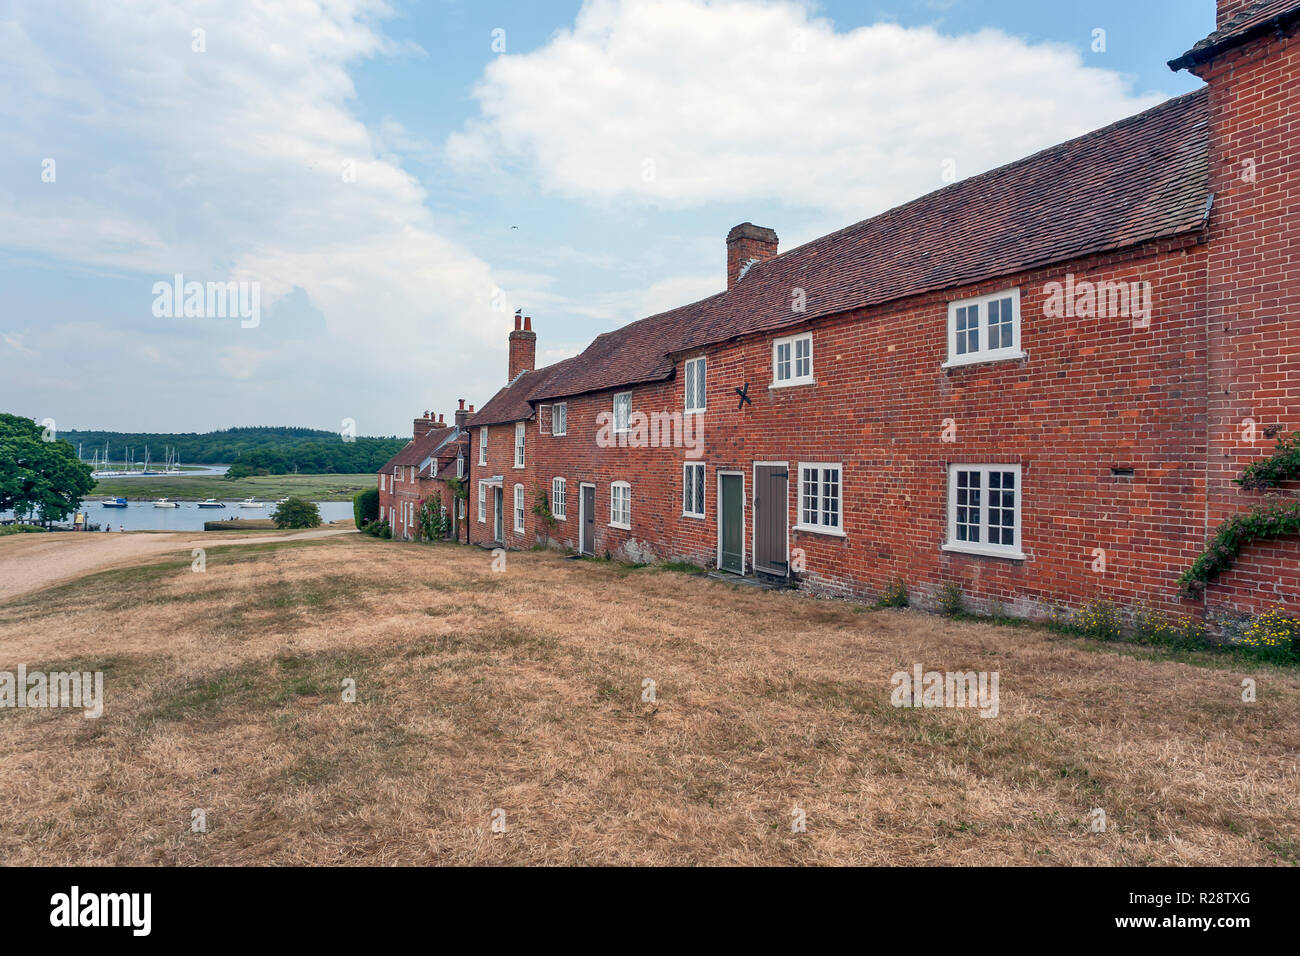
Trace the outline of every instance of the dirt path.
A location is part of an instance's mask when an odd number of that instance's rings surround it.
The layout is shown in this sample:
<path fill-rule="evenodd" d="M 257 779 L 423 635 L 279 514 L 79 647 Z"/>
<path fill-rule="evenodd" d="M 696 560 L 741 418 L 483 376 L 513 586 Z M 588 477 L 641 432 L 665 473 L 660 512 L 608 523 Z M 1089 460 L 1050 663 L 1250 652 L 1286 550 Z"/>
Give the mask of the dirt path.
<path fill-rule="evenodd" d="M 133 564 L 152 555 L 185 549 L 314 539 L 352 533 L 351 529 L 343 530 L 324 529 L 288 534 L 253 535 L 234 537 L 204 535 L 191 532 L 159 533 L 71 533 L 19 534 L 0 539 L 0 602 L 37 590 L 111 568 Z"/>

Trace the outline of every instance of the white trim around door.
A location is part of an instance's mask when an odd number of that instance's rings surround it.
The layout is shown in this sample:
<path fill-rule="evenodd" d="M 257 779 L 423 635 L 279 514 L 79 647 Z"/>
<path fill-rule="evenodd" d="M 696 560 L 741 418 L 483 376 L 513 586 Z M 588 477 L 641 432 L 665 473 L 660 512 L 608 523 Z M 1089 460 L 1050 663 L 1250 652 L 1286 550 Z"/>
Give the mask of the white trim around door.
<path fill-rule="evenodd" d="M 721 571 L 723 509 L 722 480 L 723 476 L 738 476 L 741 480 L 741 550 L 742 576 L 748 570 L 743 551 L 743 544 L 746 533 L 746 493 L 745 476 L 743 470 L 734 470 L 722 469 L 715 472 L 715 505 L 717 532 L 717 546 L 715 567 Z"/>

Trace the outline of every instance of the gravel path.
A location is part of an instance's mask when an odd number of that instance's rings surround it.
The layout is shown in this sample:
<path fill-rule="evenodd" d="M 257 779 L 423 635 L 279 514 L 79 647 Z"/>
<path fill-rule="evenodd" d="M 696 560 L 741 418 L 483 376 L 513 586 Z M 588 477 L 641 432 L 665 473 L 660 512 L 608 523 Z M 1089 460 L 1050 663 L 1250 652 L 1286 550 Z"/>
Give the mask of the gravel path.
<path fill-rule="evenodd" d="M 314 539 L 352 533 L 352 530 L 325 529 L 286 534 L 231 536 L 196 535 L 192 532 L 162 533 L 39 533 L 20 534 L 0 538 L 0 602 L 103 570 L 140 563 L 140 559 L 161 553 L 186 549 Z"/>

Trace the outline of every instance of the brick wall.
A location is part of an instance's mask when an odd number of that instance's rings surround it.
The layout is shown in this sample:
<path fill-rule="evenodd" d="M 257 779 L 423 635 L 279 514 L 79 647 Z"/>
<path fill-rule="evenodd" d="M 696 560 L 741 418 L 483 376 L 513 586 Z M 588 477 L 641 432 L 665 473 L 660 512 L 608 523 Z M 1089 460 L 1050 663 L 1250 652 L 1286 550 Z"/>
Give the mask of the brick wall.
<path fill-rule="evenodd" d="M 506 508 L 514 480 L 525 482 L 530 510 L 535 486 L 559 475 L 568 483 L 568 513 L 552 536 L 557 544 L 577 550 L 580 483 L 596 485 L 596 552 L 630 560 L 685 559 L 711 568 L 718 562 L 717 472 L 731 469 L 745 475 L 747 536 L 752 530 L 753 462 L 782 461 L 790 463 L 789 525 L 795 526 L 799 461 L 837 462 L 843 467 L 844 538 L 792 529 L 789 545 L 805 552 L 804 586 L 842 595 L 874 596 L 891 580 L 901 579 L 921 602 L 941 583 L 955 580 L 974 598 L 1033 616 L 1058 600 L 1073 604 L 1092 596 L 1171 605 L 1174 580 L 1194 557 L 1204 536 L 1204 463 L 1205 249 L 1192 239 L 1065 265 L 813 323 L 815 384 L 771 390 L 771 336 L 758 336 L 708 351 L 708 407 L 702 418 L 707 518 L 682 515 L 682 470 L 687 448 L 601 448 L 595 443 L 600 413 L 612 412 L 614 391 L 567 398 L 567 436 L 540 435 L 535 422 L 528 423 L 528 468 L 512 470 L 513 426 L 493 426 L 486 473 L 506 475 Z M 1024 487 L 1024 561 L 941 552 L 946 532 L 947 462 L 1020 463 Z M 1023 360 L 944 370 L 948 300 L 1014 287 L 1021 288 Z M 1155 309 L 1148 328 L 1135 328 L 1132 317 L 1055 319 L 1044 316 L 1045 285 L 1069 272 L 1081 280 L 1150 281 Z M 633 412 L 683 412 L 683 382 L 677 376 L 667 382 L 631 388 Z M 631 483 L 632 531 L 609 527 L 610 483 L 623 479 Z M 506 533 L 509 547 L 527 547 L 547 536 L 540 520 L 529 514 L 527 534 Z M 740 410 L 734 389 L 748 383 L 752 403 Z M 940 441 L 945 418 L 956 424 L 955 442 Z M 1105 550 L 1105 572 L 1093 571 L 1097 547 Z M 1132 468 L 1133 478 L 1112 477 L 1111 467 Z"/>
<path fill-rule="evenodd" d="M 1285 433 L 1300 428 L 1300 40 L 1271 35 L 1221 56 L 1198 72 L 1210 87 L 1211 131 L 1211 180 L 1215 199 L 1209 253 L 1209 405 L 1208 516 L 1211 529 L 1228 516 L 1263 501 L 1263 492 L 1243 491 L 1231 482 L 1248 462 L 1267 456 L 1275 445 L 1265 428 L 1278 425 Z M 1249 545 L 1232 571 L 1212 583 L 1206 595 L 1206 611 L 1211 618 L 1279 605 L 1300 612 L 1300 574 L 1297 567 L 1300 539 Z"/>

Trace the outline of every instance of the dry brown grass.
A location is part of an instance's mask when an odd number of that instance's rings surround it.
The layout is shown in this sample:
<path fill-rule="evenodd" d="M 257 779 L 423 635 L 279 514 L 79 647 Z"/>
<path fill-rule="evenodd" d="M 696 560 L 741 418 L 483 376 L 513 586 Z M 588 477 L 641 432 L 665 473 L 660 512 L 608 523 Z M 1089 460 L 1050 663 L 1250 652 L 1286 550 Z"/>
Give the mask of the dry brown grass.
<path fill-rule="evenodd" d="M 348 536 L 315 542 L 209 550 L 206 574 L 191 573 L 188 552 L 158 564 L 104 573 L 0 605 L 0 669 L 104 669 L 107 705 L 99 721 L 71 711 L 0 710 L 0 860 L 25 864 L 494 863 L 527 864 L 1293 864 L 1300 852 L 1300 675 L 1214 660 L 1180 661 L 1051 634 L 755 591 L 677 573 L 565 560 L 554 554 L 511 554 L 507 573 L 492 574 L 489 553 L 456 546 L 421 547 Z M 916 662 L 937 670 L 997 670 L 1001 676 L 1001 716 L 983 720 L 972 711 L 896 709 L 889 704 L 891 674 Z M 640 702 L 643 677 L 657 681 L 657 708 Z M 1240 701 L 1244 676 L 1258 679 L 1259 702 Z M 206 810 L 208 833 L 190 833 L 191 808 Z M 1104 808 L 1109 831 L 1089 832 L 1089 812 Z M 342 703 L 338 685 L 355 678 L 358 703 Z M 790 832 L 794 807 L 807 811 L 807 832 Z M 507 832 L 491 833 L 492 810 L 506 810 Z"/>

